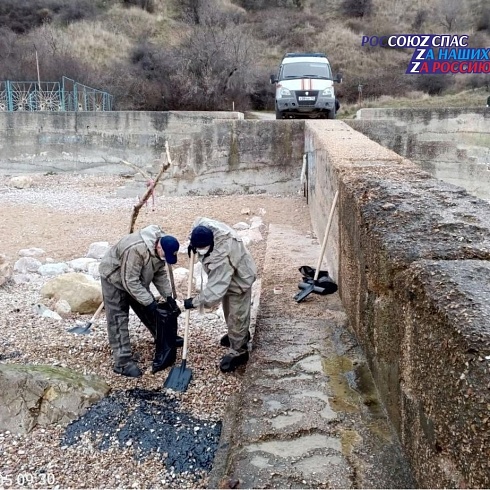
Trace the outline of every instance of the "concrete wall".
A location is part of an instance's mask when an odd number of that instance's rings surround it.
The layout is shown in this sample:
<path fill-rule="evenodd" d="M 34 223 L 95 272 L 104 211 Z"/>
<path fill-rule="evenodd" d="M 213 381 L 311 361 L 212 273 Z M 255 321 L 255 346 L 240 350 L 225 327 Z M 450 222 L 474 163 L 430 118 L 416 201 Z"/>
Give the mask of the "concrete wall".
<path fill-rule="evenodd" d="M 123 173 L 136 173 L 133 169 L 121 163 L 123 159 L 155 175 L 159 170 L 161 156 L 165 151 L 165 141 L 168 141 L 173 165 L 162 181 L 159 191 L 169 195 L 246 192 L 251 193 L 267 192 L 290 193 L 297 192 L 301 170 L 304 134 L 304 122 L 270 124 L 265 121 L 244 120 L 241 113 L 130 112 L 64 113 L 0 113 L 0 173 L 9 174 L 36 172 Z M 146 189 L 144 179 L 139 175 L 134 182 L 119 190 L 119 195 L 134 196 Z"/>
<path fill-rule="evenodd" d="M 490 416 L 490 327 L 490 204 L 471 196 L 461 189 L 433 178 L 414 164 L 353 130 L 341 121 L 306 122 L 305 148 L 308 153 L 310 211 L 316 232 L 321 236 L 335 189 L 340 191 L 338 214 L 331 242 L 327 247 L 327 261 L 329 269 L 338 264 L 337 278 L 340 292 L 351 326 L 365 351 L 379 391 L 412 464 L 420 488 L 488 488 L 490 484 Z"/>
<path fill-rule="evenodd" d="M 448 109 L 363 109 L 359 111 L 355 120 L 345 120 L 349 125 L 384 146 L 411 160 L 435 177 L 464 188 L 470 193 L 483 199 L 490 200 L 490 109 L 466 109 L 450 108 Z"/>
<path fill-rule="evenodd" d="M 122 158 L 154 172 L 168 139 L 174 165 L 163 186 L 168 195 L 243 192 L 297 192 L 304 148 L 307 158 L 307 191 L 313 227 L 322 239 L 335 190 L 341 192 L 327 247 L 327 268 L 336 281 L 351 324 L 368 357 L 380 394 L 410 458 L 421 487 L 490 487 L 490 429 L 490 327 L 490 205 L 449 184 L 436 180 L 409 160 L 367 138 L 340 121 L 246 121 L 229 112 L 216 119 L 217 114 L 137 113 L 0 113 L 0 171 L 7 173 L 61 171 L 125 173 L 132 170 L 117 162 Z"/>

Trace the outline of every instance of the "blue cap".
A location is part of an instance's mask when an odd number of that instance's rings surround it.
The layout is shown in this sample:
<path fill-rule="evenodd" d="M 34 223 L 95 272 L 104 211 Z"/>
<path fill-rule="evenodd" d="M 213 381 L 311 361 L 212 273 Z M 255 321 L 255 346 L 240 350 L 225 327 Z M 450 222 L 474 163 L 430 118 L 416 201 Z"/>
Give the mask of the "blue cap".
<path fill-rule="evenodd" d="M 164 252 L 166 262 L 171 265 L 177 263 L 177 254 L 180 247 L 178 240 L 174 237 L 169 235 L 164 235 L 160 240 L 160 244 Z"/>
<path fill-rule="evenodd" d="M 202 248 L 213 245 L 214 239 L 212 230 L 205 226 L 200 225 L 196 227 L 192 230 L 190 241 L 192 247 L 197 248 Z"/>

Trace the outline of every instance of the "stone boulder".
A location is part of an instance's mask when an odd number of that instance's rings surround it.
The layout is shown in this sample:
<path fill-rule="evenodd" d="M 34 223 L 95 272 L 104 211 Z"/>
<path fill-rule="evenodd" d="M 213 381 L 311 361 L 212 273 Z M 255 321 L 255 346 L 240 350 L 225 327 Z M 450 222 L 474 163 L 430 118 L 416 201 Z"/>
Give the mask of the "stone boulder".
<path fill-rule="evenodd" d="M 109 242 L 94 242 L 89 245 L 89 249 L 87 254 L 87 258 L 102 259 L 102 258 L 110 247 Z"/>
<path fill-rule="evenodd" d="M 102 294 L 100 282 L 96 281 L 88 275 L 81 273 L 72 272 L 58 276 L 48 281 L 41 289 L 41 295 L 44 297 L 67 301 L 73 313 L 89 314 L 94 313 L 102 301 Z"/>
<path fill-rule="evenodd" d="M 47 263 L 40 266 L 37 271 L 41 276 L 57 276 L 64 273 L 68 272 L 70 270 L 69 266 L 65 263 Z"/>
<path fill-rule="evenodd" d="M 18 255 L 21 257 L 39 257 L 45 255 L 45 251 L 43 249 L 36 247 L 31 247 L 31 248 L 19 250 Z"/>
<path fill-rule="evenodd" d="M 182 267 L 178 267 L 173 270 L 174 278 L 174 282 L 176 287 L 176 291 L 179 299 L 183 298 L 187 298 L 187 294 L 189 275 L 189 269 Z M 201 291 L 201 271 L 202 273 L 202 288 L 205 289 L 208 279 L 207 275 L 204 271 L 200 262 L 196 262 L 194 266 L 192 291 L 199 292 Z"/>
<path fill-rule="evenodd" d="M 27 175 L 19 175 L 21 176 L 16 176 L 11 178 L 10 181 L 10 185 L 11 185 L 16 188 L 21 189 L 30 188 L 33 183 L 33 178 Z"/>
<path fill-rule="evenodd" d="M 173 269 L 173 273 L 175 286 L 178 298 L 187 298 L 187 289 L 189 274 L 189 270 L 183 267 L 178 267 Z M 194 286 L 193 289 L 194 291 Z"/>
<path fill-rule="evenodd" d="M 7 282 L 12 276 L 12 267 L 8 261 L 7 257 L 5 255 L 1 254 L 0 255 L 0 286 L 1 286 Z"/>
<path fill-rule="evenodd" d="M 66 263 L 72 269 L 76 271 L 87 272 L 88 270 L 89 265 L 94 264 L 92 263 L 97 263 L 97 259 L 93 258 L 85 257 L 81 258 L 77 258 Z"/>
<path fill-rule="evenodd" d="M 37 272 L 39 268 L 42 264 L 40 261 L 33 257 L 23 257 L 16 261 L 14 265 L 14 271 L 23 274 Z"/>
<path fill-rule="evenodd" d="M 195 289 L 198 293 L 199 292 L 206 287 L 208 279 L 208 277 L 202 266 L 201 262 L 196 262 L 194 266 L 193 276 L 195 285 Z M 202 284 L 202 289 L 201 287 Z"/>
<path fill-rule="evenodd" d="M 10 431 L 16 433 L 28 433 L 36 426 L 44 427 L 54 424 L 67 424 L 85 413 L 88 408 L 109 393 L 110 387 L 101 379 L 92 375 L 83 375 L 69 369 L 51 366 L 39 365 L 0 364 L 0 431 Z"/>
<path fill-rule="evenodd" d="M 87 266 L 87 273 L 96 279 L 100 279 L 100 274 L 99 270 L 100 262 L 96 261 L 95 262 L 89 263 Z"/>

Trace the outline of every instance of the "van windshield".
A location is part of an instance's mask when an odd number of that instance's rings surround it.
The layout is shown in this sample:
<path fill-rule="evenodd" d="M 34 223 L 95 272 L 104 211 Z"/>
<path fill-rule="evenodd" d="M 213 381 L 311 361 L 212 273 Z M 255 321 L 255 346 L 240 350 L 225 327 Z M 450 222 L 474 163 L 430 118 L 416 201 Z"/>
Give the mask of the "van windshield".
<path fill-rule="evenodd" d="M 319 78 L 332 79 L 332 75 L 330 67 L 328 63 L 302 62 L 298 62 L 296 63 L 289 63 L 282 65 L 282 71 L 281 69 L 280 79 L 303 78 Z"/>

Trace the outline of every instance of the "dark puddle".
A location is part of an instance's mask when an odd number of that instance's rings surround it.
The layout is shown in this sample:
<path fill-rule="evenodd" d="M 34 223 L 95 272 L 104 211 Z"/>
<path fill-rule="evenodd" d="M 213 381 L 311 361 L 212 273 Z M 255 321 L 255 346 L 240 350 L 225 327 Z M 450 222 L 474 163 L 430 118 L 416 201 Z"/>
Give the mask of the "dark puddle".
<path fill-rule="evenodd" d="M 134 457 L 140 460 L 152 454 L 160 454 L 168 470 L 172 470 L 176 473 L 210 471 L 221 432 L 222 423 L 197 419 L 181 411 L 179 402 L 158 391 L 136 389 L 127 391 L 115 392 L 94 405 L 79 419 L 71 423 L 66 429 L 59 445 L 75 445 L 80 442 L 82 435 L 87 433 L 100 450 L 107 450 L 114 442 L 125 448 L 131 446 L 134 451 Z"/>

